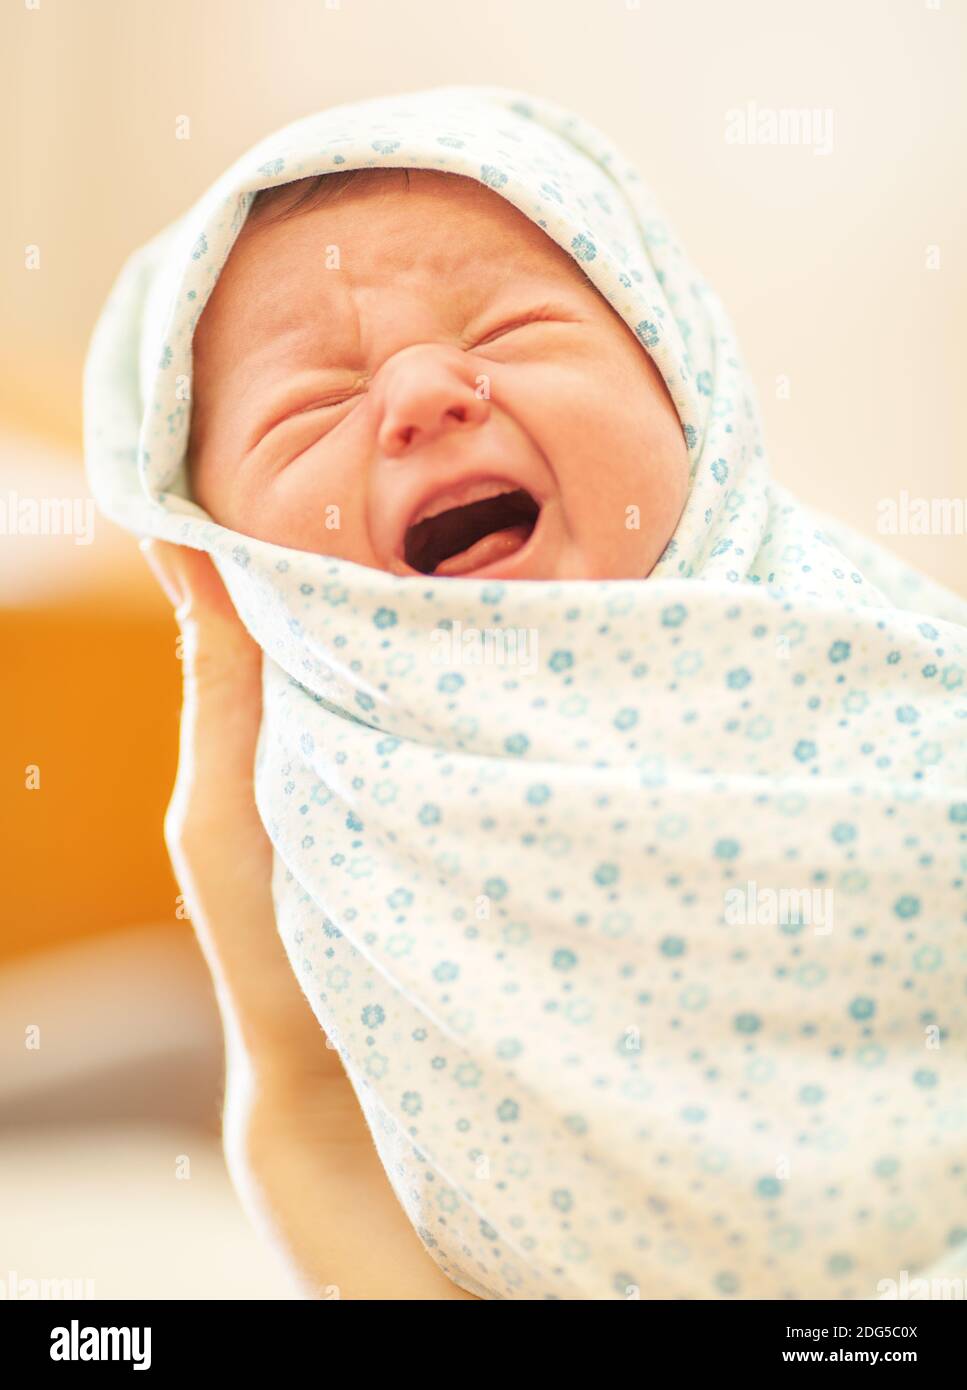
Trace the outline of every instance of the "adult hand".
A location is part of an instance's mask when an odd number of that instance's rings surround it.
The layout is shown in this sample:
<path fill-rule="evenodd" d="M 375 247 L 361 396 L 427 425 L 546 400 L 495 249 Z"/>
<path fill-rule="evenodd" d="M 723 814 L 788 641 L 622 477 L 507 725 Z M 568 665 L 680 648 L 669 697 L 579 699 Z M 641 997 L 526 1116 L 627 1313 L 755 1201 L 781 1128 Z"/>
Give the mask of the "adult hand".
<path fill-rule="evenodd" d="M 141 543 L 146 559 L 174 607 L 180 628 L 184 682 L 179 767 L 165 822 L 165 838 L 200 946 L 212 975 L 225 1034 L 227 1073 L 223 1122 L 226 1157 L 235 1186 L 251 1218 L 271 1236 L 307 1296 L 379 1299 L 470 1299 L 475 1297 L 450 1281 L 424 1249 L 392 1190 L 354 1091 L 336 1051 L 330 1048 L 294 975 L 276 929 L 271 891 L 272 850 L 254 801 L 254 760 L 261 713 L 261 651 L 244 627 L 210 558 L 201 552 L 151 539 Z"/>

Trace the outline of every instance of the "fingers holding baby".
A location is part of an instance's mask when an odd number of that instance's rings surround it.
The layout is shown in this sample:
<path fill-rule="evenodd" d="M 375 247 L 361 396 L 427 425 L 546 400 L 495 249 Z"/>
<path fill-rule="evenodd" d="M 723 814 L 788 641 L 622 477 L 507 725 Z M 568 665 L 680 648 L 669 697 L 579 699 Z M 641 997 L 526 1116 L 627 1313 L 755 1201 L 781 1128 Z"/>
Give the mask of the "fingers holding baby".
<path fill-rule="evenodd" d="M 261 709 L 261 650 L 245 629 L 210 557 L 202 552 L 152 539 L 141 544 L 146 560 L 172 604 L 180 630 L 179 650 L 184 681 L 178 772 L 165 820 L 166 844 L 202 950 L 213 977 L 223 1018 L 254 1062 L 292 1075 L 336 1066 L 336 1054 L 328 1049 L 290 968 L 276 930 L 271 890 L 272 846 L 259 817 L 254 798 L 253 772 Z"/>

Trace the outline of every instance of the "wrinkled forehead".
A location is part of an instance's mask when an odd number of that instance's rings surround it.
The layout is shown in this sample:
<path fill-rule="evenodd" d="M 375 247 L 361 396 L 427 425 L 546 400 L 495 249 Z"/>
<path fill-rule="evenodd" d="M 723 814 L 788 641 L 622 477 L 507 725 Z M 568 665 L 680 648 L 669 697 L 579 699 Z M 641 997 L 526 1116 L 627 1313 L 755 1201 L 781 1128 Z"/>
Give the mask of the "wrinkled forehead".
<path fill-rule="evenodd" d="M 301 180 L 258 194 L 222 273 L 223 278 L 239 260 L 289 247 L 325 256 L 326 269 L 348 269 L 382 278 L 418 266 L 444 276 L 456 271 L 501 274 L 509 265 L 521 271 L 555 272 L 572 283 L 594 288 L 580 261 L 560 247 L 537 222 L 491 188 L 465 175 L 417 168 L 357 170 Z"/>
<path fill-rule="evenodd" d="M 607 303 L 580 266 L 529 217 L 489 188 L 464 176 L 432 170 L 360 170 L 297 181 L 258 197 L 230 253 L 195 330 L 195 367 L 202 365 L 213 340 L 238 332 L 261 335 L 283 330 L 303 309 L 307 316 L 323 305 L 338 317 L 340 302 L 351 294 L 391 287 L 394 291 L 433 297 L 452 307 L 456 320 L 473 304 L 518 292 L 552 294 L 561 288 L 586 294 L 603 306 Z"/>

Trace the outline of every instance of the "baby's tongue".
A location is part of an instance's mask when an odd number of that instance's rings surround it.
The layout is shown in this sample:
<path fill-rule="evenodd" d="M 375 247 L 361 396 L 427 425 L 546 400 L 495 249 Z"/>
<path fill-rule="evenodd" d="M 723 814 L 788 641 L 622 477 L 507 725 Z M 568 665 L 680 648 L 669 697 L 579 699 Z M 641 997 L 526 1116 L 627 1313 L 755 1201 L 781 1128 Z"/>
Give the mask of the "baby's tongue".
<path fill-rule="evenodd" d="M 454 576 L 472 572 L 494 563 L 514 553 L 526 542 L 531 530 L 528 525 L 518 525 L 487 534 L 466 549 L 440 562 L 432 573 L 439 576 Z"/>

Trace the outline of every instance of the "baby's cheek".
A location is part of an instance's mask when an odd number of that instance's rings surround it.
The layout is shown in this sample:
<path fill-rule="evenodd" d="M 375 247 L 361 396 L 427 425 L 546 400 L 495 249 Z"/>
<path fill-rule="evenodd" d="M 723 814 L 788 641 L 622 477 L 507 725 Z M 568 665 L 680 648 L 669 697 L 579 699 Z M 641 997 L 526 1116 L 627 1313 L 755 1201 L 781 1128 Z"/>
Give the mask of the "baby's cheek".
<path fill-rule="evenodd" d="M 352 472 L 333 467 L 311 449 L 276 473 L 257 502 L 258 535 L 277 544 L 365 564 L 370 563 L 362 491 Z"/>
<path fill-rule="evenodd" d="M 688 492 L 688 456 L 679 418 L 671 402 L 648 381 L 643 390 L 640 367 L 633 382 L 619 370 L 607 384 L 598 379 L 584 397 L 585 407 L 580 425 L 571 427 L 562 479 L 570 518 L 584 554 L 589 557 L 594 574 L 603 577 L 643 577 L 653 568 L 677 527 Z"/>

